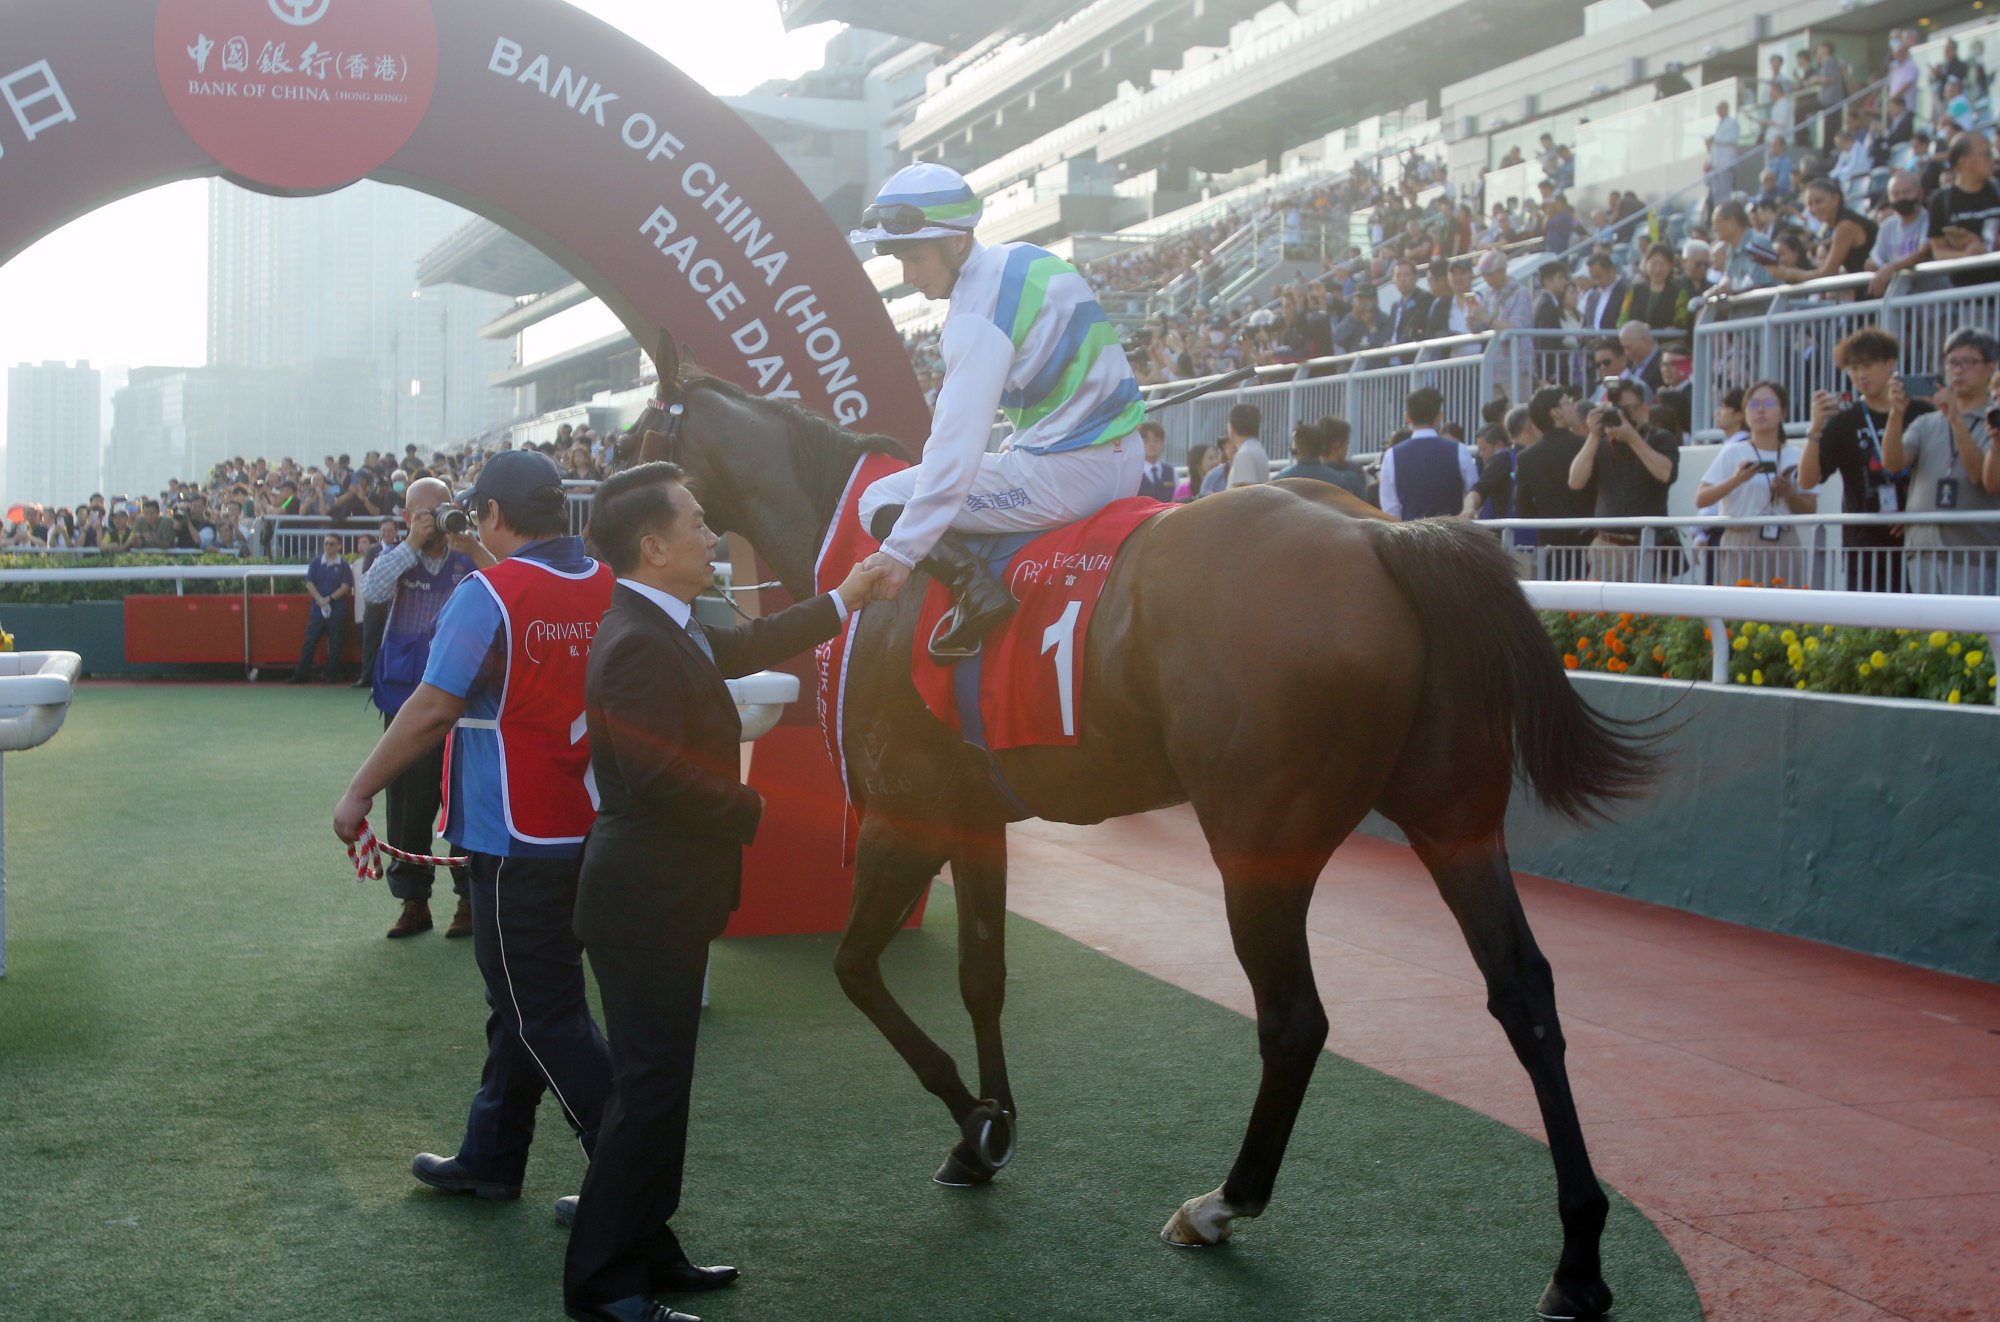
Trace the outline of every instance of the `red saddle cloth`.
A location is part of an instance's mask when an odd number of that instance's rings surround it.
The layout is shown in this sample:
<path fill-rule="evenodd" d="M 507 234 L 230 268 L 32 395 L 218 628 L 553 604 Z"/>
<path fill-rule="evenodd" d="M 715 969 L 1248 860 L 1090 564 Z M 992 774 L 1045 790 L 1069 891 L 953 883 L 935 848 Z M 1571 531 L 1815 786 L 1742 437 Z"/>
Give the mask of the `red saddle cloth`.
<path fill-rule="evenodd" d="M 980 720 L 987 749 L 1074 744 L 1082 727 L 1084 649 L 1090 622 L 1120 545 L 1142 524 L 1174 506 L 1136 497 L 1114 502 L 1085 519 L 1042 533 L 1013 556 L 1003 577 L 1020 604 L 1014 616 L 985 639 L 982 656 L 961 666 L 978 666 Z M 931 713 L 962 734 L 966 732 L 955 695 L 957 669 L 932 660 L 927 646 L 951 604 L 944 586 L 931 582 L 920 619 L 913 650 L 913 680 Z"/>

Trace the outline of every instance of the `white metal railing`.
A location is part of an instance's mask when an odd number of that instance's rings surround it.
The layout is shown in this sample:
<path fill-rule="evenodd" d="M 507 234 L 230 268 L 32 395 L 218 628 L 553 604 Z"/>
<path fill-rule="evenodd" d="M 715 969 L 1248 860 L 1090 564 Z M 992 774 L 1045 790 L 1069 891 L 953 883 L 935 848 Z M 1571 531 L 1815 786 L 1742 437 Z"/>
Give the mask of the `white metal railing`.
<path fill-rule="evenodd" d="M 1494 519 L 1479 524 L 1500 534 L 1504 545 L 1527 556 L 1530 576 L 1539 582 L 1584 579 L 1647 584 L 1738 586 L 1746 584 L 1881 594 L 2000 595 L 2000 539 L 1990 545 L 1945 542 L 1947 528 L 1994 527 L 2000 515 L 1970 511 L 1893 514 L 1771 514 L 1749 517 L 1705 516 L 1632 517 L 1556 520 Z M 1915 541 L 1878 545 L 1846 534 L 1865 528 L 1925 529 Z M 1561 539 L 1552 546 L 1544 533 Z"/>
<path fill-rule="evenodd" d="M 1975 633 L 1986 636 L 1990 655 L 2000 655 L 2000 598 L 1843 592 L 1800 592 L 1777 589 L 1589 582 L 1524 582 L 1523 591 L 1535 609 L 1599 613 L 1629 613 L 1703 619 L 1710 630 L 1712 682 L 1729 683 L 1729 648 L 1724 621 L 1737 620 Z"/>
<path fill-rule="evenodd" d="M 389 517 L 403 523 L 402 516 L 363 516 L 337 521 L 329 516 L 305 515 L 277 515 L 259 519 L 255 549 L 269 560 L 308 562 L 320 554 L 323 538 L 329 534 L 339 538 L 343 554 L 357 553 L 362 538 L 377 538 L 382 520 Z M 590 495 L 597 483 L 565 478 L 564 485 L 569 502 L 569 532 L 580 536 L 588 522 Z"/>

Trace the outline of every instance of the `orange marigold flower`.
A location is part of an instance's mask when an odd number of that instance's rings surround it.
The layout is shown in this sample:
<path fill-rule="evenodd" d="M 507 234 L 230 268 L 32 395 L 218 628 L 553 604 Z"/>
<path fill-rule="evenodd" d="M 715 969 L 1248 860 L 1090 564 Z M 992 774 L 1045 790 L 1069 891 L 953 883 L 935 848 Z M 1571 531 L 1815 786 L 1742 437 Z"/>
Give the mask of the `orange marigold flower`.
<path fill-rule="evenodd" d="M 1587 649 L 1590 645 L 1590 641 L 1587 637 L 1579 636 L 1577 639 L 1577 647 L 1580 649 Z"/>
<path fill-rule="evenodd" d="M 1618 617 L 1618 623 L 1622 626 L 1629 627 L 1632 625 L 1634 617 L 1631 613 L 1621 613 Z"/>
<path fill-rule="evenodd" d="M 1657 663 L 1663 663 L 1665 658 L 1665 652 L 1663 647 L 1655 646 L 1652 651 L 1652 659 Z"/>
<path fill-rule="evenodd" d="M 1704 641 L 1709 642 L 1713 642 L 1713 634 L 1710 628 L 1704 627 L 1702 634 Z"/>
<path fill-rule="evenodd" d="M 1565 653 L 1562 659 L 1565 669 L 1574 670 L 1578 668 L 1578 659 L 1576 655 Z"/>
<path fill-rule="evenodd" d="M 1749 587 L 1756 586 L 1751 579 L 1738 579 L 1735 586 L 1742 587 Z"/>
<path fill-rule="evenodd" d="M 1610 639 L 1609 646 L 1614 655 L 1623 656 L 1627 650 L 1626 646 L 1623 641 L 1615 637 Z"/>

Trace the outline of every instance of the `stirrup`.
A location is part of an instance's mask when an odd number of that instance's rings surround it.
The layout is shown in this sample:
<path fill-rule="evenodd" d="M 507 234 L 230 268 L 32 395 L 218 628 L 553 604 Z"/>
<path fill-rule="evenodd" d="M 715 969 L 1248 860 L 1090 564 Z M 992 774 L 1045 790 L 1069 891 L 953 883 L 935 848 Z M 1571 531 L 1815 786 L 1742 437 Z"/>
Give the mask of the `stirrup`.
<path fill-rule="evenodd" d="M 927 642 L 927 651 L 934 661 L 950 664 L 979 656 L 983 648 L 983 639 L 974 641 L 969 649 L 939 647 L 939 639 L 957 625 L 960 613 L 959 607 L 955 602 L 934 626 Z"/>

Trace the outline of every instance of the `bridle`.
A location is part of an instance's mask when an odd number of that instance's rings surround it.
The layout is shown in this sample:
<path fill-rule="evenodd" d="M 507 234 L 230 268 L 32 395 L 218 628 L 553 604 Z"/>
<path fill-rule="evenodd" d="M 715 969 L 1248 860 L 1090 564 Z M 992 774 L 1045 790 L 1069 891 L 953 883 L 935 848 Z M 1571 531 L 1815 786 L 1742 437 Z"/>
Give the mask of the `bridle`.
<path fill-rule="evenodd" d="M 685 469 L 680 463 L 679 452 L 684 436 L 686 421 L 686 404 L 684 399 L 676 399 L 671 403 L 657 397 L 649 401 L 650 405 L 664 414 L 665 424 L 661 434 L 665 437 L 665 460 Z M 778 581 L 714 589 L 741 618 L 747 621 L 753 619 L 735 602 L 734 593 L 783 586 Z"/>

